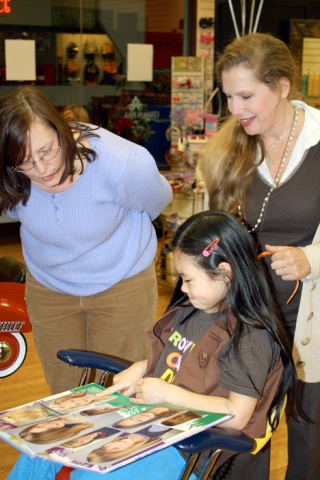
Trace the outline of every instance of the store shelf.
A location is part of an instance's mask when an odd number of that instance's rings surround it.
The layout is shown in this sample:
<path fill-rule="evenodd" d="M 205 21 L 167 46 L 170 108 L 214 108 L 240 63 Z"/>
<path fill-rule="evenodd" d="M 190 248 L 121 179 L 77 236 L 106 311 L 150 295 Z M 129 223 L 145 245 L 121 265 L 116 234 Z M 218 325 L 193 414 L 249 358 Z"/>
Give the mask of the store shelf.
<path fill-rule="evenodd" d="M 204 193 L 195 193 L 193 190 L 195 176 L 194 172 L 171 172 L 163 174 L 173 186 L 173 198 L 171 202 L 162 213 L 160 217 L 162 224 L 162 237 L 158 239 L 158 252 L 156 266 L 158 284 L 174 288 L 177 282 L 178 278 L 173 266 L 172 253 L 170 250 L 170 242 L 177 228 L 188 218 L 192 215 L 204 210 Z"/>

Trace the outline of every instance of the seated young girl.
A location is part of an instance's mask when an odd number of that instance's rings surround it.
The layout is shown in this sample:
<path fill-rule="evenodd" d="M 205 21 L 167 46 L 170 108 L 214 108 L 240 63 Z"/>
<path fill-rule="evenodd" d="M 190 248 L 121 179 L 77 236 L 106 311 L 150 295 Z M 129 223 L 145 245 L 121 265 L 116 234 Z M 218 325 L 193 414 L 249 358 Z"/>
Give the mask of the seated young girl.
<path fill-rule="evenodd" d="M 135 363 L 126 370 L 115 376 L 113 385 L 102 393 L 107 394 L 118 392 L 130 396 L 133 404 L 151 404 L 168 403 L 175 406 L 221 413 L 231 413 L 234 417 L 220 426 L 240 430 L 252 437 L 261 437 L 265 435 L 267 420 L 275 430 L 279 421 L 280 405 L 287 394 L 290 408 L 291 402 L 290 388 L 296 379 L 286 332 L 270 291 L 261 262 L 257 259 L 253 243 L 250 236 L 240 222 L 226 213 L 208 211 L 191 216 L 177 231 L 172 242 L 174 264 L 181 280 L 181 290 L 179 295 L 175 292 L 174 299 L 167 312 L 148 332 L 150 346 L 148 359 Z M 145 472 L 150 468 L 152 472 L 152 479 L 171 480 L 177 479 L 185 461 L 179 452 L 173 447 L 169 447 L 107 474 L 108 480 L 125 479 L 145 479 Z M 9 475 L 8 480 L 53 479 L 61 467 L 56 464 L 22 455 Z M 243 467 L 237 467 L 237 460 L 246 465 L 246 478 L 260 480 L 269 479 L 269 469 L 256 468 L 260 455 L 266 455 L 267 448 L 255 456 L 248 454 L 239 454 L 226 479 L 243 479 Z M 99 474 L 77 470 L 71 473 L 70 479 L 88 480 L 101 478 Z M 230 453 L 224 452 L 221 463 L 230 457 Z"/>

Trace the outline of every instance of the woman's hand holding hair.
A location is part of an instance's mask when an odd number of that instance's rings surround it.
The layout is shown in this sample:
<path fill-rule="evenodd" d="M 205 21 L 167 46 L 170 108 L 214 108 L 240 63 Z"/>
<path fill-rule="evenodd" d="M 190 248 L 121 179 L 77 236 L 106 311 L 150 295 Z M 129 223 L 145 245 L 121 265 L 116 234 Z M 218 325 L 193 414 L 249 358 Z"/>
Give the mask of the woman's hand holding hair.
<path fill-rule="evenodd" d="M 302 249 L 297 247 L 279 246 L 273 246 L 266 244 L 266 250 L 272 254 L 271 259 L 271 267 L 277 275 L 281 276 L 283 280 L 289 281 L 302 279 L 311 273 L 311 268 L 308 260 Z"/>
<path fill-rule="evenodd" d="M 142 361 L 136 362 L 129 367 L 129 368 L 114 376 L 113 381 L 113 385 L 105 390 L 100 394 L 96 394 L 102 396 L 111 394 L 117 392 L 127 396 L 132 396 L 135 392 L 135 387 L 137 383 L 144 375 L 146 371 L 147 363 L 147 359 Z"/>

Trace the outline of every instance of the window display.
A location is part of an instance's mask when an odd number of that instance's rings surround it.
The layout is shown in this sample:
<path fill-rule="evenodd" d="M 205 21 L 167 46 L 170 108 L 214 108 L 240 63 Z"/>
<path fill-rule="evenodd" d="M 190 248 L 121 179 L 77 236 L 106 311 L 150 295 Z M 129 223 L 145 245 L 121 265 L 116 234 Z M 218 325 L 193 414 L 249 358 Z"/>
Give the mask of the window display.
<path fill-rule="evenodd" d="M 84 85 L 88 86 L 103 85 L 116 85 L 123 77 L 119 75 L 123 59 L 120 53 L 110 39 L 107 34 L 96 34 L 84 35 L 81 42 L 81 34 L 59 33 L 55 35 L 56 45 L 56 56 L 58 63 L 65 65 L 63 84 L 68 85 Z"/>
<path fill-rule="evenodd" d="M 64 83 L 68 85 L 75 85 L 80 84 L 81 79 L 80 78 L 80 65 L 76 58 L 78 54 L 79 49 L 78 45 L 74 42 L 70 42 L 67 47 L 66 51 L 67 55 L 67 61 L 65 65 L 64 72 Z"/>

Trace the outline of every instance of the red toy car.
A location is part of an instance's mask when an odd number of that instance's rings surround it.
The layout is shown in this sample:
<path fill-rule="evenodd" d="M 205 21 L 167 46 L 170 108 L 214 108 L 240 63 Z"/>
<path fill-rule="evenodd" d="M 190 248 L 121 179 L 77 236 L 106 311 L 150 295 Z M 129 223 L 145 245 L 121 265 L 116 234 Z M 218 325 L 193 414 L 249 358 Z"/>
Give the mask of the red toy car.
<path fill-rule="evenodd" d="M 24 361 L 27 353 L 27 344 L 23 333 L 32 331 L 32 327 L 28 316 L 24 297 L 25 291 L 26 266 L 12 257 L 2 257 L 0 260 L 0 378 L 6 377 L 12 374 L 18 370 Z"/>

